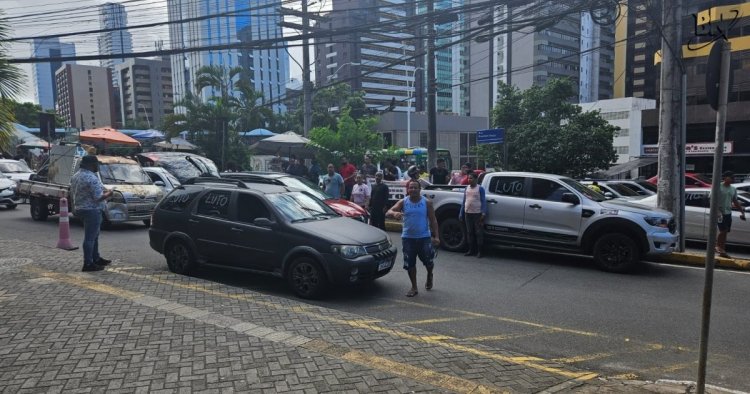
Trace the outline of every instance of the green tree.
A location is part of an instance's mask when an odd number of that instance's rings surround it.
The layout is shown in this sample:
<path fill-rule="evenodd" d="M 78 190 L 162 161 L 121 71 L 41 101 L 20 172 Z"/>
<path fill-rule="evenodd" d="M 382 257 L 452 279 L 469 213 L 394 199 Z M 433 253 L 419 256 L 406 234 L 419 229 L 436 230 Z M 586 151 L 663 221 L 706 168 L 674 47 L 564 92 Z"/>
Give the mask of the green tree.
<path fill-rule="evenodd" d="M 349 115 L 354 119 L 359 119 L 367 116 L 367 110 L 364 98 L 364 92 L 360 91 L 353 91 L 350 85 L 343 83 L 324 88 L 321 88 L 314 93 L 312 101 L 312 105 L 311 128 L 320 127 L 328 127 L 333 130 L 336 130 L 338 123 L 338 119 L 344 108 L 349 108 Z M 302 134 L 304 109 L 302 97 L 300 98 L 296 111 L 286 119 L 282 119 L 288 130 L 292 130 L 299 134 Z"/>
<path fill-rule="evenodd" d="M 19 91 L 23 89 L 24 76 L 21 70 L 17 67 L 8 63 L 8 48 L 6 40 L 10 38 L 10 28 L 7 20 L 2 17 L 3 13 L 0 10 L 0 149 L 12 154 L 12 138 L 14 131 L 13 123 L 15 119 L 13 111 L 13 100 Z"/>
<path fill-rule="evenodd" d="M 380 152 L 383 144 L 381 135 L 373 130 L 377 120 L 371 117 L 365 117 L 355 120 L 350 114 L 350 108 L 345 108 L 338 120 L 335 130 L 330 127 L 315 127 L 310 132 L 310 138 L 312 142 L 324 148 L 319 151 L 317 157 L 322 166 L 328 163 L 335 163 L 339 157 L 343 155 L 358 161 L 368 152 Z"/>
<path fill-rule="evenodd" d="M 582 177 L 597 170 L 608 168 L 617 157 L 613 147 L 613 137 L 618 128 L 609 124 L 596 112 L 583 112 L 579 106 L 573 104 L 568 100 L 574 95 L 572 83 L 566 79 L 553 79 L 543 86 L 536 85 L 523 92 L 514 87 L 501 84 L 498 89 L 498 101 L 492 113 L 494 127 L 501 127 L 506 129 L 505 138 L 509 145 L 508 170 L 516 170 L 551 173 L 578 177 Z M 502 145 L 484 145 L 475 149 L 480 158 L 491 164 L 499 164 L 502 157 Z"/>

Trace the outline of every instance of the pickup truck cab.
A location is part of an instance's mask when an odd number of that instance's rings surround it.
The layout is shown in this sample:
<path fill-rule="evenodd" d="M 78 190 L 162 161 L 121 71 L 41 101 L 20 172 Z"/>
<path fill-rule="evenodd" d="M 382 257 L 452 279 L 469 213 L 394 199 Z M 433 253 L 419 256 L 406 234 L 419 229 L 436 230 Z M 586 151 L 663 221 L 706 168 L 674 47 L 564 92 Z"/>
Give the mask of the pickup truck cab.
<path fill-rule="evenodd" d="M 606 271 L 623 272 L 631 269 L 647 254 L 666 254 L 671 252 L 678 238 L 673 217 L 669 212 L 615 200 L 607 201 L 604 196 L 569 178 L 556 175 L 525 172 L 499 172 L 486 174 L 482 182 L 486 192 L 488 213 L 485 219 L 485 244 L 491 243 L 589 255 L 593 256 L 598 266 Z M 432 199 L 439 225 L 441 244 L 448 251 L 460 251 L 466 248 L 465 228 L 457 219 L 463 196 L 462 187 L 451 190 L 424 190 L 423 195 Z"/>

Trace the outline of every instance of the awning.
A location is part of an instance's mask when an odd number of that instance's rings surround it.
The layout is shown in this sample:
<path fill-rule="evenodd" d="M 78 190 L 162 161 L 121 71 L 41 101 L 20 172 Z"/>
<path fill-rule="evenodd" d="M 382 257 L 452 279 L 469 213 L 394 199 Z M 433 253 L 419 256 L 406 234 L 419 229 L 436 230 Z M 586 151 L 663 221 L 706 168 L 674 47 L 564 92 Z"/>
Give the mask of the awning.
<path fill-rule="evenodd" d="M 659 159 L 656 157 L 643 157 L 613 166 L 607 170 L 600 173 L 604 176 L 607 177 L 615 176 L 622 173 L 631 171 L 635 169 L 656 163 Z"/>

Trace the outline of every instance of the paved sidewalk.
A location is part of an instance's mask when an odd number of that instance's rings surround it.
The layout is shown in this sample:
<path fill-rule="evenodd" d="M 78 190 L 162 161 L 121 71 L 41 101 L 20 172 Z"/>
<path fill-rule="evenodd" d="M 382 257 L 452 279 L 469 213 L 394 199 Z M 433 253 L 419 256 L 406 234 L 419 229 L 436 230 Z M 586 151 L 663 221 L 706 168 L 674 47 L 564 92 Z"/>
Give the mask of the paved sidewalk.
<path fill-rule="evenodd" d="M 673 382 L 632 382 L 601 379 L 595 372 L 577 370 L 549 361 L 388 322 L 333 310 L 191 277 L 117 261 L 102 272 L 80 273 L 82 255 L 20 241 L 0 240 L 0 392 L 287 392 L 308 393 L 331 392 L 447 392 L 470 393 L 496 392 L 679 393 L 692 392 L 688 386 Z"/>

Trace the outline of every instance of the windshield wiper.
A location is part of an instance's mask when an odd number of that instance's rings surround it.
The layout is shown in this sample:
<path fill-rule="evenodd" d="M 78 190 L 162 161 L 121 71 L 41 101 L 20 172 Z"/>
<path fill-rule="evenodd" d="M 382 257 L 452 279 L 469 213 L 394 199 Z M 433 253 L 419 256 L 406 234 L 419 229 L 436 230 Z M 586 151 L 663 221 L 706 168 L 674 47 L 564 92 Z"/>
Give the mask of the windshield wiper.
<path fill-rule="evenodd" d="M 291 222 L 294 223 L 306 221 L 316 221 L 319 219 L 316 217 L 304 217 L 306 218 L 301 218 L 292 220 Z"/>

